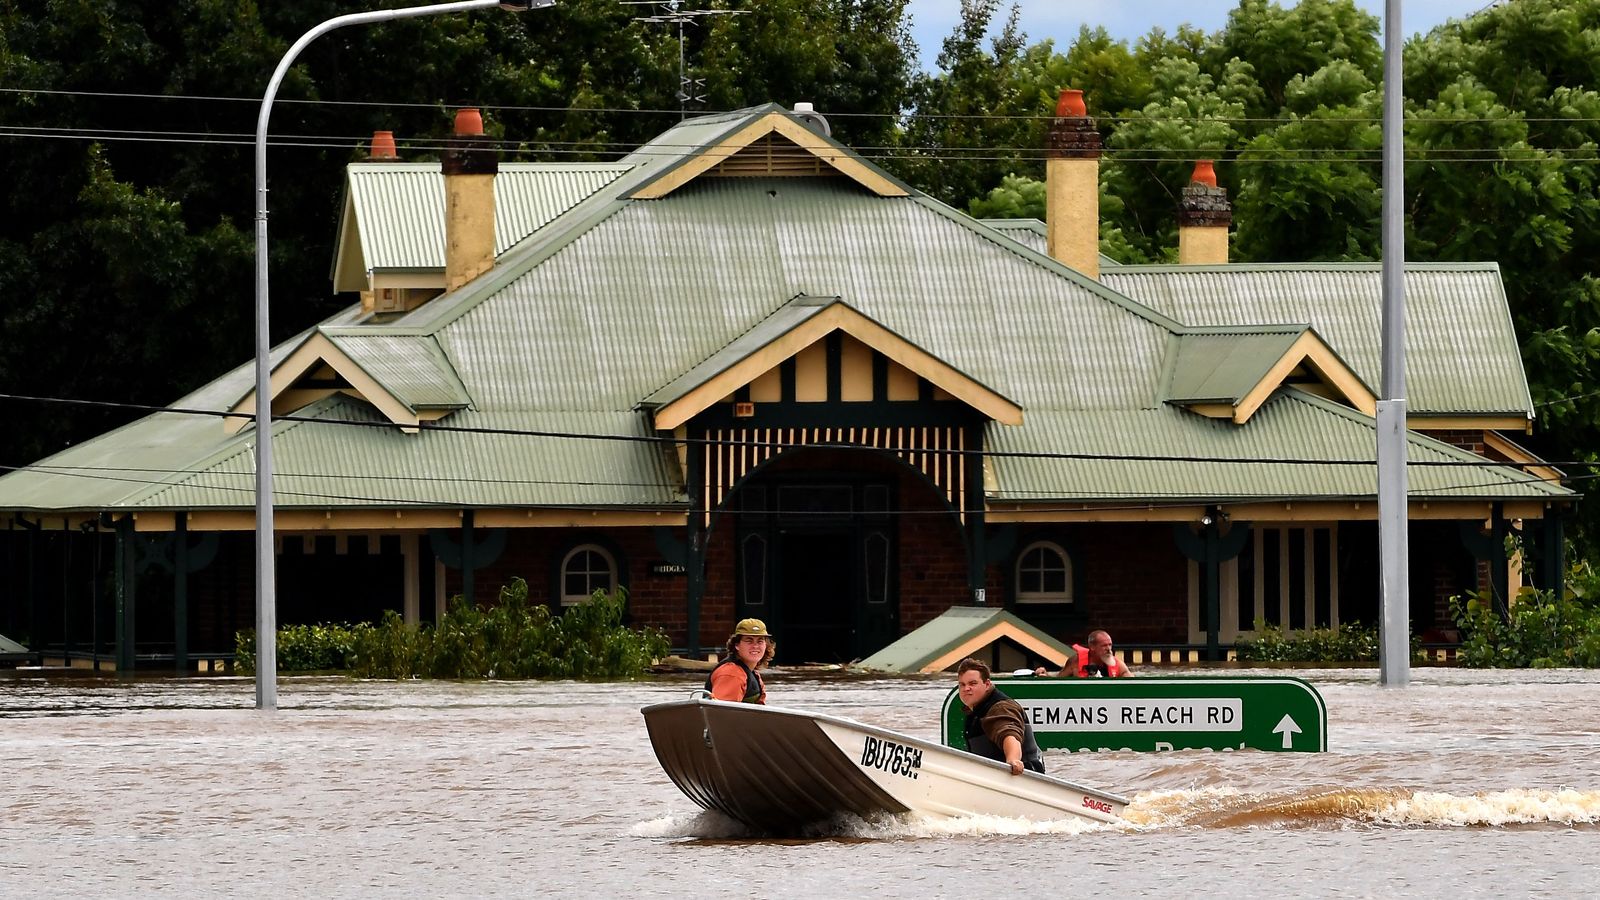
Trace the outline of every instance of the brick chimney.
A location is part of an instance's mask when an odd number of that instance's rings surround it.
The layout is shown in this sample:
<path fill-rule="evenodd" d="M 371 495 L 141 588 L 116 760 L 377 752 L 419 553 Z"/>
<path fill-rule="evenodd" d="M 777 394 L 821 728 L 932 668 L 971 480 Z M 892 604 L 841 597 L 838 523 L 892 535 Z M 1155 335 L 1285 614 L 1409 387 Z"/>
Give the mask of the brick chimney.
<path fill-rule="evenodd" d="M 493 267 L 495 255 L 495 222 L 494 179 L 498 169 L 498 153 L 485 133 L 479 109 L 460 109 L 455 116 L 454 132 L 442 160 L 446 196 L 445 249 L 445 290 L 453 291 Z"/>
<path fill-rule="evenodd" d="M 1196 165 L 1188 186 L 1183 189 L 1178 209 L 1179 239 L 1179 263 L 1186 265 L 1221 265 L 1229 263 L 1229 227 L 1231 223 L 1231 208 L 1226 189 L 1218 187 L 1213 162 L 1209 160 L 1199 160 Z"/>
<path fill-rule="evenodd" d="M 1102 151 L 1102 139 L 1087 113 L 1082 90 L 1061 90 L 1055 116 L 1048 133 L 1046 172 L 1046 218 L 1048 251 L 1050 256 L 1091 278 L 1099 278 L 1098 160 Z"/>

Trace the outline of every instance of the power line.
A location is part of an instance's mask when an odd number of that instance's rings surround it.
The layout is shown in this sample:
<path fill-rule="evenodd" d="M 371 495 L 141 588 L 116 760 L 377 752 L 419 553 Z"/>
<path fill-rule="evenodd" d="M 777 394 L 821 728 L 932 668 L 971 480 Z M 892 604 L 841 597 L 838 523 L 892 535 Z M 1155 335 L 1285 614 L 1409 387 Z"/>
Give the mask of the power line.
<path fill-rule="evenodd" d="M 602 107 L 396 101 L 372 101 L 278 98 L 275 104 L 369 108 L 400 108 L 440 110 L 469 105 L 487 111 L 573 113 L 595 113 L 662 116 L 677 115 L 679 109 L 640 107 Z M 1300 124 L 1382 124 L 1379 116 L 1301 116 L 1296 118 L 1201 115 L 1196 116 L 1140 115 L 1095 115 L 1090 118 L 1102 123 L 1162 122 Z M 191 101 L 260 104 L 260 97 L 246 97 L 0 87 L 0 93 L 174 101 Z M 906 121 L 919 119 L 993 121 L 1054 121 L 1057 117 L 1050 114 L 879 112 L 819 111 L 829 117 L 879 119 Z M 1407 120 L 1407 125 L 1456 124 L 1487 124 L 1511 121 L 1533 123 L 1597 123 L 1600 117 L 1536 117 L 1512 115 L 1498 118 L 1465 116 L 1417 117 Z M 730 109 L 706 109 L 702 115 L 716 115 L 737 111 Z"/>
<path fill-rule="evenodd" d="M 917 448 L 915 452 L 957 457 L 968 456 L 1003 459 L 1019 459 L 1257 465 L 1374 466 L 1375 459 L 1328 459 L 1194 456 L 1190 455 L 1151 455 L 1108 453 L 1079 453 L 1036 451 L 1004 451 L 988 449 L 941 449 Z M 758 449 L 794 449 L 793 443 L 751 439 L 605 434 L 479 426 L 448 425 L 437 421 L 418 424 L 419 431 L 594 441 Z M 250 418 L 249 414 L 209 409 L 0 393 L 0 400 L 82 406 L 157 414 L 161 413 L 218 418 Z M 1407 463 L 1412 466 L 1430 468 L 1503 468 L 1600 466 L 1600 462 L 1500 462 L 1488 460 L 1421 460 Z M 392 430 L 397 427 L 391 422 L 289 414 L 273 416 L 276 421 Z M 804 445 L 809 449 L 877 449 L 893 452 L 901 448 L 879 448 L 844 442 L 823 442 Z M 29 467 L 0 466 L 13 470 Z"/>
<path fill-rule="evenodd" d="M 1312 163 L 1380 164 L 1379 155 L 1305 156 L 1264 158 L 1256 155 L 1226 157 L 1222 154 L 1239 151 L 1146 149 L 1122 151 L 1112 149 L 1102 153 L 1105 160 L 1126 163 L 1169 163 L 1221 158 L 1228 165 L 1301 165 Z M 1046 160 L 1041 151 L 1001 155 L 958 152 L 966 148 L 942 147 L 935 153 L 907 149 L 882 152 L 857 152 L 863 159 L 888 161 L 1041 163 Z M 0 126 L 0 138 L 40 139 L 231 146 L 249 146 L 249 139 L 183 138 L 129 134 L 38 133 L 22 131 L 13 126 Z M 1478 157 L 1434 158 L 1407 156 L 1408 164 L 1592 165 L 1600 162 L 1600 156 L 1558 156 L 1512 157 L 1484 148 L 1440 152 L 1486 154 Z M 562 142 L 572 147 L 546 147 L 538 140 L 505 142 L 507 146 L 536 155 L 590 157 L 598 155 L 620 158 L 632 155 L 678 156 L 665 145 L 633 150 L 601 150 L 584 141 Z M 360 150 L 358 142 L 270 139 L 269 146 L 277 148 Z M 1337 154 L 1368 153 L 1362 150 L 1330 149 L 1283 150 L 1295 154 Z M 1531 149 L 1535 153 L 1590 152 L 1588 148 Z M 444 150 L 446 145 L 406 144 L 407 148 Z M 1178 155 L 1141 156 L 1149 153 Z"/>

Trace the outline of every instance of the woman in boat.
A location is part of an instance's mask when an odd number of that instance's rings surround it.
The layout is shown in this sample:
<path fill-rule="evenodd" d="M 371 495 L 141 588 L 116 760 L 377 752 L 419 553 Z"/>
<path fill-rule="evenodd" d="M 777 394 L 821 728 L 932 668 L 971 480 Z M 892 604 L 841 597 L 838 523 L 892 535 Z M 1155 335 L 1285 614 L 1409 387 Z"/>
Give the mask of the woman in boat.
<path fill-rule="evenodd" d="M 739 622 L 726 644 L 724 657 L 708 677 L 705 686 L 715 700 L 764 704 L 766 699 L 764 683 L 758 671 L 772 660 L 775 652 L 775 644 L 763 621 L 748 617 Z"/>

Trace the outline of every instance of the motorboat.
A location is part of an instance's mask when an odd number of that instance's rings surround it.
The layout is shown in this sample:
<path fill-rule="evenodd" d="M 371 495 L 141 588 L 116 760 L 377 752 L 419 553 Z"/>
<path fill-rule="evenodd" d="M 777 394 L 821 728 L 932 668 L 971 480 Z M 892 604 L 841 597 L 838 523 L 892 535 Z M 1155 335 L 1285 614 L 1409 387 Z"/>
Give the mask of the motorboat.
<path fill-rule="evenodd" d="M 1078 817 L 1100 822 L 1116 822 L 1128 804 L 1127 798 L 1030 771 L 1014 777 L 1006 764 L 950 747 L 844 718 L 794 709 L 717 700 L 702 696 L 642 708 L 652 746 L 667 775 L 689 798 L 706 809 L 719 811 L 761 832 L 788 833 L 847 814 L 863 818 L 911 812 L 947 817 L 990 815 L 1044 821 Z"/>

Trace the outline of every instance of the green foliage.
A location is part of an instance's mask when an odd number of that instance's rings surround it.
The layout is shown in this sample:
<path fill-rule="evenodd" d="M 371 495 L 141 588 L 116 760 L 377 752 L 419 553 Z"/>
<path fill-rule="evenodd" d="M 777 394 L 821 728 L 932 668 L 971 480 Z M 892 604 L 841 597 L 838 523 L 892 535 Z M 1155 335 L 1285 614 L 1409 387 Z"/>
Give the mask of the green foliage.
<path fill-rule="evenodd" d="M 1364 627 L 1357 623 L 1346 623 L 1334 628 L 1318 628 L 1289 632 L 1258 619 L 1254 624 L 1254 635 L 1240 640 L 1236 648 L 1239 661 L 1264 662 L 1304 662 L 1343 663 L 1376 661 L 1379 655 L 1380 633 L 1377 627 Z M 1414 635 L 1410 641 L 1413 658 L 1420 649 L 1420 640 Z"/>
<path fill-rule="evenodd" d="M 1523 588 L 1503 618 L 1488 596 L 1476 593 L 1450 599 L 1452 615 L 1463 636 L 1457 659 L 1464 666 L 1479 668 L 1511 668 L 1600 667 L 1600 601 L 1574 594 L 1558 599 L 1553 592 Z"/>
<path fill-rule="evenodd" d="M 453 599 L 444 618 L 435 626 L 410 627 L 391 609 L 379 624 L 286 626 L 278 631 L 278 665 L 280 672 L 346 670 L 361 677 L 393 679 L 420 677 L 459 679 L 594 678 L 637 677 L 668 651 L 667 637 L 658 629 L 635 630 L 624 625 L 625 593 L 600 593 L 556 616 L 544 604 L 529 604 L 526 581 L 516 577 L 500 590 L 497 602 L 485 608 L 467 604 L 459 596 Z M 254 670 L 254 632 L 246 631 L 237 636 L 236 665 L 242 672 Z"/>
<path fill-rule="evenodd" d="M 356 646 L 365 625 L 318 624 L 281 626 L 278 630 L 276 645 L 277 669 L 283 672 L 310 672 L 346 670 L 352 667 Z M 235 665 L 240 671 L 254 672 L 256 632 L 252 629 L 239 632 L 236 636 Z"/>

